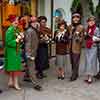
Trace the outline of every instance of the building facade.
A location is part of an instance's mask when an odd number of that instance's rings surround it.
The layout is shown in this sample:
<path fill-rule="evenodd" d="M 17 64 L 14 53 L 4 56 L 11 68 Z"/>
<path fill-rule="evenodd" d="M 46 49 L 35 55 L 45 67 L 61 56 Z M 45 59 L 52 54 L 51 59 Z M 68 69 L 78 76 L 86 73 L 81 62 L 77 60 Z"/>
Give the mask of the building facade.
<path fill-rule="evenodd" d="M 37 0 L 0 0 L 0 54 L 2 54 L 2 51 L 4 50 L 2 50 L 4 46 L 5 31 L 6 27 L 10 25 L 9 21 L 7 21 L 9 15 L 24 16 L 22 15 L 30 14 L 36 16 L 37 14 Z"/>
<path fill-rule="evenodd" d="M 71 17 L 72 13 L 71 8 L 72 8 L 72 4 L 74 0 L 38 0 L 38 15 L 45 15 L 48 19 L 48 26 L 50 27 L 53 22 L 54 25 L 55 21 L 54 23 L 55 19 L 55 17 L 58 16 L 62 16 L 64 20 L 65 19 L 69 25 L 71 22 Z M 80 0 L 81 2 L 83 14 L 83 21 L 82 21 L 84 25 L 86 20 L 86 19 L 89 14 L 87 7 L 89 6 L 87 1 L 89 0 Z M 99 0 L 92 0 L 94 8 L 95 11 L 97 5 L 98 5 Z M 85 7 L 83 6 L 86 5 Z"/>

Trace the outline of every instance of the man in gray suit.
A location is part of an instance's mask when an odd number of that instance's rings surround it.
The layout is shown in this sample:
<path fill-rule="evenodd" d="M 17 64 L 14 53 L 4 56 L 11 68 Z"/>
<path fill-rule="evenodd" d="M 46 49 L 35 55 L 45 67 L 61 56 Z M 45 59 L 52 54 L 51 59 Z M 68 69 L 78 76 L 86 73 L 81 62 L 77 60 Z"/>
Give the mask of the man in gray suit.
<path fill-rule="evenodd" d="M 32 18 L 31 16 L 31 22 L 30 20 L 29 26 L 25 33 L 25 48 L 27 59 L 27 63 L 29 70 L 30 75 L 29 75 L 31 80 L 33 84 L 35 89 L 37 90 L 41 90 L 41 86 L 36 84 L 38 84 L 38 81 L 36 77 L 35 62 L 34 63 L 36 55 L 39 41 L 38 38 L 38 31 L 39 25 L 37 21 L 37 18 L 33 16 Z"/>

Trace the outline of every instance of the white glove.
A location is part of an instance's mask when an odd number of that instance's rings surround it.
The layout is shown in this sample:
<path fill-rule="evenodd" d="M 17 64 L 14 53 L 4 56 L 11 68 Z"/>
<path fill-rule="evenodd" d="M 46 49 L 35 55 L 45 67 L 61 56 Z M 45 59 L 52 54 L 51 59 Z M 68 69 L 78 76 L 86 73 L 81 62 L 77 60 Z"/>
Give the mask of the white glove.
<path fill-rule="evenodd" d="M 22 39 L 21 35 L 18 35 L 17 37 L 19 40 Z"/>
<path fill-rule="evenodd" d="M 33 62 L 35 59 L 35 57 L 30 57 L 30 58 Z"/>
<path fill-rule="evenodd" d="M 99 41 L 100 41 L 100 38 L 99 38 L 95 36 L 93 36 L 93 40 L 94 42 Z"/>
<path fill-rule="evenodd" d="M 24 37 L 24 33 L 22 32 L 21 31 L 20 35 L 23 39 Z"/>
<path fill-rule="evenodd" d="M 33 61 L 35 60 L 35 57 L 28 56 L 26 57 Z"/>

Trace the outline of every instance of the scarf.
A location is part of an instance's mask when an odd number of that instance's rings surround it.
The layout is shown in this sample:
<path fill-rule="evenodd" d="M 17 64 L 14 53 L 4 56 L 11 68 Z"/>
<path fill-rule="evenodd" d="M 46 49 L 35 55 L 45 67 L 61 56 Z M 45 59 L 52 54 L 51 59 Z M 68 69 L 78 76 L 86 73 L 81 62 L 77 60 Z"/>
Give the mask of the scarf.
<path fill-rule="evenodd" d="M 86 46 L 87 48 L 91 48 L 94 42 L 93 39 L 93 37 L 95 33 L 94 34 L 96 27 L 96 25 L 94 25 L 92 26 L 90 27 L 89 25 L 87 29 L 87 34 L 91 37 L 87 39 L 86 42 Z"/>
<path fill-rule="evenodd" d="M 47 34 L 45 35 L 51 36 L 52 34 L 51 30 L 47 27 L 44 27 L 40 26 L 40 33 L 43 35 Z"/>

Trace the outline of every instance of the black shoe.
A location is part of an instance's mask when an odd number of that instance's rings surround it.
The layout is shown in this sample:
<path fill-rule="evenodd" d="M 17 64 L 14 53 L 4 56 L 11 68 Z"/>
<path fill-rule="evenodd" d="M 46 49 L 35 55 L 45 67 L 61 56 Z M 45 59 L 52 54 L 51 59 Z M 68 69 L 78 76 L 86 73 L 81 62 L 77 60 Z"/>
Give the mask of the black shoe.
<path fill-rule="evenodd" d="M 58 80 L 64 80 L 66 78 L 64 76 L 60 76 L 62 77 L 58 76 Z"/>
<path fill-rule="evenodd" d="M 61 80 L 64 80 L 65 79 L 64 75 L 62 78 L 61 76 Z"/>
<path fill-rule="evenodd" d="M 88 84 L 92 84 L 93 82 L 93 80 L 89 81 L 90 80 L 84 80 L 84 82 Z"/>
<path fill-rule="evenodd" d="M 39 85 L 35 85 L 37 86 L 34 86 L 34 89 L 38 91 L 41 91 L 42 89 L 43 88 Z"/>
<path fill-rule="evenodd" d="M 24 77 L 24 79 L 22 79 L 26 82 L 32 82 L 30 78 L 31 77 Z"/>
<path fill-rule="evenodd" d="M 43 74 L 36 74 L 37 78 L 40 79 L 46 78 L 47 76 Z"/>
<path fill-rule="evenodd" d="M 48 70 L 50 68 L 49 64 L 42 69 L 44 70 Z"/>
<path fill-rule="evenodd" d="M 62 77 L 58 76 L 58 80 L 62 79 L 60 78 Z"/>
<path fill-rule="evenodd" d="M 100 80 L 100 71 L 99 74 L 98 72 L 96 76 L 93 77 L 96 79 Z"/>
<path fill-rule="evenodd" d="M 78 75 L 74 76 L 76 75 L 72 75 L 72 78 L 71 76 L 70 81 L 76 81 L 78 77 Z"/>
<path fill-rule="evenodd" d="M 44 78 L 48 77 L 44 74 L 42 74 L 43 78 Z"/>
<path fill-rule="evenodd" d="M 70 81 L 76 81 L 78 79 L 76 77 L 72 77 L 71 76 Z"/>
<path fill-rule="evenodd" d="M 25 70 L 22 70 L 22 72 L 25 72 Z"/>
<path fill-rule="evenodd" d="M 2 92 L 2 90 L 0 90 L 0 95 Z"/>

